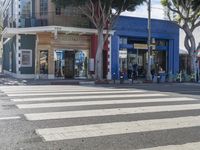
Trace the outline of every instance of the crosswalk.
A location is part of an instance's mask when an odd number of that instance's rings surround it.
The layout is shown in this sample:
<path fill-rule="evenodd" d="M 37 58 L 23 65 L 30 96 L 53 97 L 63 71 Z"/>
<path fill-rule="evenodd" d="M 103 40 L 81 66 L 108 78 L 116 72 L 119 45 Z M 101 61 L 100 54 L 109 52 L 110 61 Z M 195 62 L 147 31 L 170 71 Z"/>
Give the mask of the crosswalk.
<path fill-rule="evenodd" d="M 77 119 L 87 120 L 90 118 L 96 118 L 101 117 L 101 121 L 96 123 L 88 121 L 83 124 L 75 124 L 68 126 L 53 126 L 42 128 L 35 128 L 35 132 L 46 142 L 77 139 L 102 137 L 106 138 L 112 136 L 124 135 L 136 133 L 153 132 L 167 130 L 187 128 L 200 127 L 200 115 L 184 114 L 180 116 L 173 115 L 174 112 L 191 111 L 196 111 L 200 110 L 200 104 L 198 99 L 185 96 L 175 95 L 169 93 L 165 93 L 134 89 L 119 89 L 104 87 L 80 86 L 20 86 L 14 87 L 0 87 L 0 90 L 9 96 L 10 100 L 15 104 L 18 109 L 23 110 L 25 119 L 28 121 L 35 122 L 54 120 L 58 122 L 62 120 L 67 121 L 70 119 Z M 144 146 L 143 150 L 163 150 L 167 149 L 174 150 L 179 149 L 184 150 L 195 150 L 200 147 L 200 141 L 190 141 L 182 144 L 156 145 L 149 147 Z M 137 116 L 141 114 L 153 114 L 166 113 L 170 114 L 168 117 L 162 118 L 157 117 L 153 118 L 133 120 L 127 119 L 126 122 L 124 118 L 120 122 L 120 118 L 128 116 Z M 106 121 L 105 117 L 117 117 L 119 121 Z"/>

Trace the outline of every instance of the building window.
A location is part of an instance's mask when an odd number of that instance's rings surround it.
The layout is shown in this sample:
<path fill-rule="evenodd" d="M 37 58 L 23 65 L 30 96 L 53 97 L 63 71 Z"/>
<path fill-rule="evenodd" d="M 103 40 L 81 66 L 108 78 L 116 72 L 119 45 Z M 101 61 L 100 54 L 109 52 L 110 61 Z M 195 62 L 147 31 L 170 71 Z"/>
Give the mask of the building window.
<path fill-rule="evenodd" d="M 30 18 L 32 15 L 32 1 L 30 0 L 26 1 L 28 0 L 24 1 L 22 1 L 21 4 L 22 5 L 21 8 L 21 16 L 24 18 Z"/>
<path fill-rule="evenodd" d="M 71 6 L 67 7 L 64 9 L 64 15 L 67 16 L 80 16 L 81 14 L 80 10 L 79 9 L 75 7 L 69 7 Z"/>
<path fill-rule="evenodd" d="M 32 67 L 32 50 L 26 49 L 28 50 L 23 50 L 25 49 L 21 50 L 21 66 L 24 67 Z"/>
<path fill-rule="evenodd" d="M 40 0 L 40 15 L 42 16 L 47 15 L 48 11 L 48 0 Z"/>
<path fill-rule="evenodd" d="M 61 15 L 61 8 L 60 7 L 56 7 L 55 11 L 56 15 Z"/>

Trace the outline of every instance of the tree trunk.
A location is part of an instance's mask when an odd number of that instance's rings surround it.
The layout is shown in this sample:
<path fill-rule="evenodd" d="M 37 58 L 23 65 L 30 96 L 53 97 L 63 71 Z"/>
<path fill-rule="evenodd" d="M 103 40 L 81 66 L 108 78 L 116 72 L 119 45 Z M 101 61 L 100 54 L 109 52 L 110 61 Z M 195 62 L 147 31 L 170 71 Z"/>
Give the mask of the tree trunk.
<path fill-rule="evenodd" d="M 186 29 L 185 28 L 186 35 L 185 39 L 184 44 L 187 50 L 188 50 L 189 56 L 187 64 L 188 70 L 187 70 L 189 75 L 190 74 L 197 72 L 196 71 L 196 63 L 195 65 L 196 61 L 196 53 L 195 55 L 196 46 L 195 39 L 192 33 L 193 32 L 191 32 Z"/>
<path fill-rule="evenodd" d="M 102 80 L 103 78 L 103 61 L 102 56 L 103 58 L 102 54 L 104 43 L 103 29 L 98 29 L 98 45 L 96 53 L 95 64 L 95 79 L 98 80 Z"/>

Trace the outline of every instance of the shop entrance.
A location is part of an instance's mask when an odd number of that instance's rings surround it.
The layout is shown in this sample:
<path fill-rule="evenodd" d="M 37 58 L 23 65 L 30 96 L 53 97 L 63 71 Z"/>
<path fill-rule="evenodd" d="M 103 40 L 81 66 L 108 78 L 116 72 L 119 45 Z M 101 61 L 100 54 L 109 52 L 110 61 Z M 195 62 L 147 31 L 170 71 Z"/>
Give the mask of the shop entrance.
<path fill-rule="evenodd" d="M 122 72 L 125 76 L 127 78 L 131 79 L 133 74 L 134 74 L 139 78 L 145 78 L 147 69 L 147 50 L 141 50 L 143 49 L 138 50 L 132 49 L 121 49 L 119 53 L 119 61 L 120 75 Z M 162 70 L 166 72 L 167 70 L 167 55 L 166 51 L 161 51 L 155 50 L 152 52 L 151 63 L 151 72 L 158 73 L 158 69 L 159 67 L 163 69 Z"/>
<path fill-rule="evenodd" d="M 64 77 L 67 78 L 73 78 L 74 76 L 74 55 L 75 57 L 74 51 L 64 51 L 64 64 L 65 62 L 64 71 Z"/>
<path fill-rule="evenodd" d="M 58 78 L 62 79 L 71 78 L 87 78 L 88 70 L 88 51 L 86 50 L 57 50 L 54 52 L 55 66 L 55 77 Z"/>
<path fill-rule="evenodd" d="M 40 71 L 39 69 L 40 78 L 45 79 L 49 78 L 48 77 L 48 50 L 40 50 L 39 57 L 39 65 L 40 69 L 39 67 Z"/>

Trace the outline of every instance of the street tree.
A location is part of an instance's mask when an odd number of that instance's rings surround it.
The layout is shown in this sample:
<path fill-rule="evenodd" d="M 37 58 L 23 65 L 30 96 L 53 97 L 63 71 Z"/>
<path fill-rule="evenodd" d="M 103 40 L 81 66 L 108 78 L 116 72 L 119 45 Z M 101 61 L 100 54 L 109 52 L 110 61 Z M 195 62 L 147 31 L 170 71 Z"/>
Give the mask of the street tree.
<path fill-rule="evenodd" d="M 112 28 L 118 17 L 122 12 L 126 10 L 130 11 L 134 11 L 137 5 L 141 5 L 144 0 L 51 0 L 58 6 L 60 6 L 64 8 L 68 6 L 76 7 L 79 8 L 80 12 L 86 16 L 94 26 L 97 30 L 98 40 L 98 44 L 96 52 L 95 63 L 95 79 L 100 80 L 102 80 L 103 76 L 103 69 L 102 55 L 104 44 L 107 39 L 109 35 L 109 31 L 113 29 Z"/>
<path fill-rule="evenodd" d="M 166 7 L 167 9 L 167 13 L 169 20 L 174 22 L 175 23 L 184 31 L 186 35 L 184 41 L 185 48 L 187 49 L 189 54 L 188 65 L 188 73 L 191 74 L 196 72 L 196 64 L 197 54 L 196 49 L 197 51 L 197 45 L 195 42 L 195 40 L 193 32 L 196 28 L 200 26 L 200 0 L 161 0 L 162 5 Z"/>

